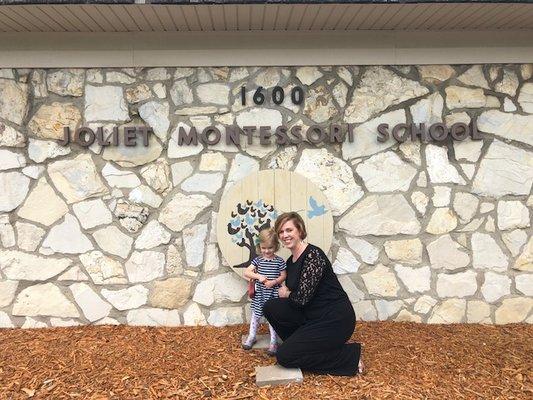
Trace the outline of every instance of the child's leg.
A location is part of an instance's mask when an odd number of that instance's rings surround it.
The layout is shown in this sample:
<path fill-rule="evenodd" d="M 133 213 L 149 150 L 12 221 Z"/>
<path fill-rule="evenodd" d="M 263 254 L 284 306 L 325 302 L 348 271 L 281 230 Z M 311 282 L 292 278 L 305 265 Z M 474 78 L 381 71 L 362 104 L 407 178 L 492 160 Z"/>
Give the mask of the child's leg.
<path fill-rule="evenodd" d="M 243 348 L 247 349 L 247 350 L 251 348 L 255 342 L 256 340 L 256 336 L 260 321 L 260 317 L 256 315 L 255 315 L 252 311 L 248 338 L 243 346 Z"/>

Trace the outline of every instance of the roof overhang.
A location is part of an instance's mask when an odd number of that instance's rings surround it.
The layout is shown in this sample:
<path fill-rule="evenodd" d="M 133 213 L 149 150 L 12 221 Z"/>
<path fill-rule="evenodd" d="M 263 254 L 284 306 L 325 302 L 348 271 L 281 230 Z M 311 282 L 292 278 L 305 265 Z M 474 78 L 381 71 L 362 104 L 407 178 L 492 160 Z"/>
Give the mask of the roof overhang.
<path fill-rule="evenodd" d="M 462 1 L 458 0 L 422 1 L 403 0 L 331 1 L 311 1 L 249 0 L 245 1 L 189 0 L 176 1 L 154 0 L 142 4 L 137 0 L 97 1 L 49 0 L 21 2 L 14 0 L 0 0 L 0 32 L 120 32 L 255 31 L 302 31 L 407 30 L 433 31 L 456 30 L 510 30 L 533 29 L 533 0 L 497 1 Z"/>
<path fill-rule="evenodd" d="M 395 4 L 450 3 L 529 3 L 533 0 L 134 0 L 133 2 L 139 3 L 162 4 Z M 107 0 L 102 0 L 102 2 L 112 3 L 112 1 Z M 72 0 L 63 0 L 67 2 Z"/>
<path fill-rule="evenodd" d="M 533 62 L 533 0 L 503 1 L 414 1 L 410 0 L 328 1 L 285 1 L 195 0 L 167 1 L 163 0 L 69 1 L 62 0 L 21 2 L 10 0 L 0 0 L 0 66 L 38 67 L 85 66 L 193 65 L 241 65 L 368 64 Z"/>

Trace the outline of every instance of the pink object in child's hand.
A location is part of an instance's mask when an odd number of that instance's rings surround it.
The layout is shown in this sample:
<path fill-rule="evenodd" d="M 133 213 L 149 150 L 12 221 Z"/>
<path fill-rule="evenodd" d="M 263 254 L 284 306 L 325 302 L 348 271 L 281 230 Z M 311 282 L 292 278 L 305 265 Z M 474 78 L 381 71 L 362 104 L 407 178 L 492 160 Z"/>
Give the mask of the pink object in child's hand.
<path fill-rule="evenodd" d="M 255 279 L 250 279 L 248 283 L 248 294 L 249 298 L 254 298 L 255 294 Z"/>

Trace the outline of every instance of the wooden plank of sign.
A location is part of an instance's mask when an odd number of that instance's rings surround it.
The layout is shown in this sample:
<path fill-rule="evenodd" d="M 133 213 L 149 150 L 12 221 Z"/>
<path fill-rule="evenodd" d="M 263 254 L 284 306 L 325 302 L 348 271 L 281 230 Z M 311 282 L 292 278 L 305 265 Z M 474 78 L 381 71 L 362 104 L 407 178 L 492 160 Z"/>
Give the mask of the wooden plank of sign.
<path fill-rule="evenodd" d="M 290 190 L 291 204 L 291 211 L 297 212 L 303 219 L 306 226 L 306 231 L 308 228 L 308 220 L 307 216 L 308 202 L 308 180 L 304 177 L 294 172 L 291 177 L 291 186 Z"/>
<path fill-rule="evenodd" d="M 316 201 L 319 206 L 325 206 L 322 201 L 323 196 L 319 191 L 316 185 L 312 185 L 312 186 L 308 188 L 308 193 L 307 191 L 308 199 L 307 208 L 309 217 L 306 225 L 308 234 L 307 241 L 321 248 L 324 248 L 324 219 L 323 215 L 318 215 L 316 209 L 312 208 L 309 202 L 312 196 L 313 201 Z"/>
<path fill-rule="evenodd" d="M 256 202 L 258 198 L 258 191 L 259 177 L 258 172 L 254 172 L 246 177 L 243 181 L 240 199 L 233 204 L 238 205 L 236 204 L 240 203 L 245 207 L 247 206 L 246 202 L 249 201 Z M 249 250 L 245 247 L 242 248 L 243 254 L 242 252 L 241 262 L 247 261 L 250 255 Z"/>
<path fill-rule="evenodd" d="M 274 170 L 269 170 L 265 171 L 261 171 L 259 174 L 260 184 L 258 188 L 258 199 L 263 199 L 264 203 L 270 205 L 274 205 L 275 201 L 275 193 L 276 189 L 275 184 L 275 174 Z"/>
<path fill-rule="evenodd" d="M 241 197 L 242 187 L 242 180 L 241 180 L 233 184 L 224 196 L 220 206 L 217 218 L 217 235 L 219 238 L 223 236 L 229 236 L 227 225 L 232 218 L 231 215 L 236 213 L 235 207 Z M 232 266 L 241 263 L 243 259 L 243 249 L 231 241 L 230 237 L 226 240 L 218 240 L 218 244 L 221 251 L 229 265 Z"/>
<path fill-rule="evenodd" d="M 333 240 L 333 218 L 331 214 L 331 209 L 328 203 L 327 206 L 327 212 L 323 219 L 322 217 L 323 223 L 323 240 L 321 246 L 320 246 L 326 254 L 330 250 L 331 244 Z"/>
<path fill-rule="evenodd" d="M 291 188 L 291 175 L 290 171 L 284 170 L 275 170 L 275 185 L 276 189 L 275 196 L 275 206 L 279 214 L 286 212 L 291 211 L 290 195 L 289 195 Z"/>
<path fill-rule="evenodd" d="M 290 197 L 291 203 L 290 210 L 298 213 L 303 219 L 307 227 L 308 220 L 307 218 L 308 198 L 308 190 L 307 179 L 301 175 L 295 173 L 291 175 L 291 180 Z"/>

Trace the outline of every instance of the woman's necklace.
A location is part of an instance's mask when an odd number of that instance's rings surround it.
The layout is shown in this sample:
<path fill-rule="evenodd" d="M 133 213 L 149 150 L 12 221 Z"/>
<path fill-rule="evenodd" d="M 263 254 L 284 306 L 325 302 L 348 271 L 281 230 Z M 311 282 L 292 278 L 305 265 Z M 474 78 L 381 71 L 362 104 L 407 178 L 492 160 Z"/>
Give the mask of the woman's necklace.
<path fill-rule="evenodd" d="M 301 255 L 305 249 L 305 243 L 302 241 L 301 240 L 297 250 L 293 255 L 293 259 L 294 261 L 298 260 Z"/>

